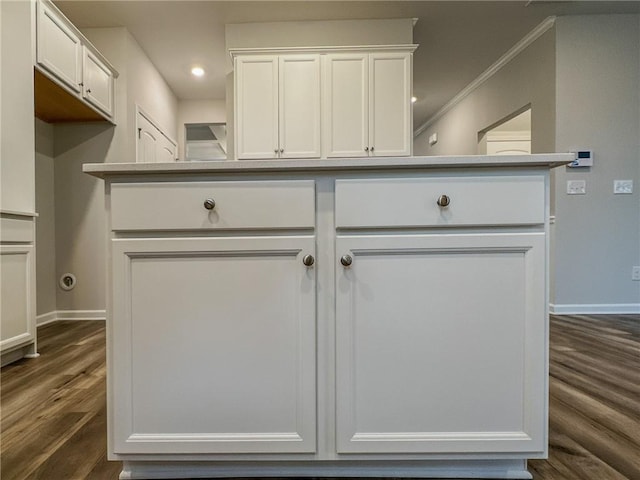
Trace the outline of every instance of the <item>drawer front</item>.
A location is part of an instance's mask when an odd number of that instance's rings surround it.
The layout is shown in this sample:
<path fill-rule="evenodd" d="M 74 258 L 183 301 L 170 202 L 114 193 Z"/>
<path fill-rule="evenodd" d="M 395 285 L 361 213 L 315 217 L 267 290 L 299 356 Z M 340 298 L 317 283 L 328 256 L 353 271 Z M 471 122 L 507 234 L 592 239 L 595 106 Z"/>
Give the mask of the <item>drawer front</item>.
<path fill-rule="evenodd" d="M 540 175 L 502 177 L 496 176 L 364 179 L 344 179 L 336 181 L 336 227 L 341 228 L 447 226 L 507 225 L 513 224 L 522 225 L 542 224 L 545 220 L 545 177 Z M 438 198 L 447 195 L 450 203 L 446 206 L 438 206 Z"/>
<path fill-rule="evenodd" d="M 111 202 L 112 230 L 117 231 L 162 230 L 222 230 L 247 229 L 313 228 L 315 224 L 315 185 L 312 180 L 286 181 L 175 182 L 165 183 L 116 183 L 111 185 Z M 216 203 L 212 209 L 207 209 L 204 204 L 209 198 Z"/>
<path fill-rule="evenodd" d="M 0 220 L 0 242 L 23 243 L 29 243 L 34 241 L 34 218 L 30 217 L 24 218 L 18 218 L 11 216 L 3 216 Z"/>

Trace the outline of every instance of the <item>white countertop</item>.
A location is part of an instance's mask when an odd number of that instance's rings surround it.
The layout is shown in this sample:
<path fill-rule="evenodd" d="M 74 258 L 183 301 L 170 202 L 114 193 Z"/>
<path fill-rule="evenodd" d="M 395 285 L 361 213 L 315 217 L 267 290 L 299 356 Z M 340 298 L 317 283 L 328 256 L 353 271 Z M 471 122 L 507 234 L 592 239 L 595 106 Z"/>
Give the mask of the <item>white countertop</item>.
<path fill-rule="evenodd" d="M 349 158 L 313 159 L 284 159 L 197 161 L 165 163 L 91 163 L 83 165 L 83 172 L 101 178 L 111 175 L 168 174 L 251 172 L 324 171 L 357 170 L 435 169 L 440 168 L 481 168 L 546 167 L 551 168 L 564 165 L 574 160 L 574 154 L 544 154 L 501 156 L 476 155 L 472 156 L 444 156 L 398 157 Z"/>

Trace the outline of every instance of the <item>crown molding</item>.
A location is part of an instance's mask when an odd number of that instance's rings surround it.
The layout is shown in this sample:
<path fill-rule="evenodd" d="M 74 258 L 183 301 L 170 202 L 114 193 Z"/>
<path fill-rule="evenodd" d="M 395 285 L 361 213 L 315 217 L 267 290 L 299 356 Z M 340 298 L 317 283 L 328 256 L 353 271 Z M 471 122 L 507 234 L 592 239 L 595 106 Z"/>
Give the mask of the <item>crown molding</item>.
<path fill-rule="evenodd" d="M 548 17 L 518 42 L 508 51 L 486 70 L 462 90 L 425 122 L 414 131 L 414 138 L 418 136 L 439 119 L 495 74 L 541 36 L 555 25 L 556 19 L 556 15 Z"/>

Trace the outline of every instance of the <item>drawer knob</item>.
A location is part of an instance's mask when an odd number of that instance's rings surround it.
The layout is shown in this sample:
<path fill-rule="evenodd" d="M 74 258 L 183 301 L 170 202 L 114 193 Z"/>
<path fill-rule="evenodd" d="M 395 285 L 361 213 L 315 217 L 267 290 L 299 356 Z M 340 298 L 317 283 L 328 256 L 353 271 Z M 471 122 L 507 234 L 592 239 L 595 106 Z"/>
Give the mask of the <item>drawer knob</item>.
<path fill-rule="evenodd" d="M 438 199 L 437 202 L 438 206 L 442 207 L 446 207 L 450 205 L 451 201 L 449 196 L 445 195 L 441 195 Z"/>
<path fill-rule="evenodd" d="M 208 210 L 212 210 L 214 209 L 216 204 L 214 200 L 210 198 L 209 198 L 204 201 L 204 207 Z"/>
<path fill-rule="evenodd" d="M 315 260 L 313 256 L 309 254 L 304 256 L 302 261 L 305 266 L 310 267 L 314 264 Z"/>
<path fill-rule="evenodd" d="M 345 267 L 350 267 L 353 261 L 352 257 L 349 255 L 343 255 L 340 260 L 341 264 Z"/>

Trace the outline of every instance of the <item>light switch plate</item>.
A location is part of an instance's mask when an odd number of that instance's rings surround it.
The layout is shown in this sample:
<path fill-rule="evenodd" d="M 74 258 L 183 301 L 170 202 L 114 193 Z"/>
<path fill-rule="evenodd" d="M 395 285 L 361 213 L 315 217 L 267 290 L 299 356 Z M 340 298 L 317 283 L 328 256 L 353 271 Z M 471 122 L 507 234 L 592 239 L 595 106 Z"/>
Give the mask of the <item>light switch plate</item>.
<path fill-rule="evenodd" d="M 614 194 L 633 194 L 633 180 L 614 180 Z"/>
<path fill-rule="evenodd" d="M 586 194 L 586 180 L 567 180 L 567 194 L 572 195 L 582 195 Z"/>

